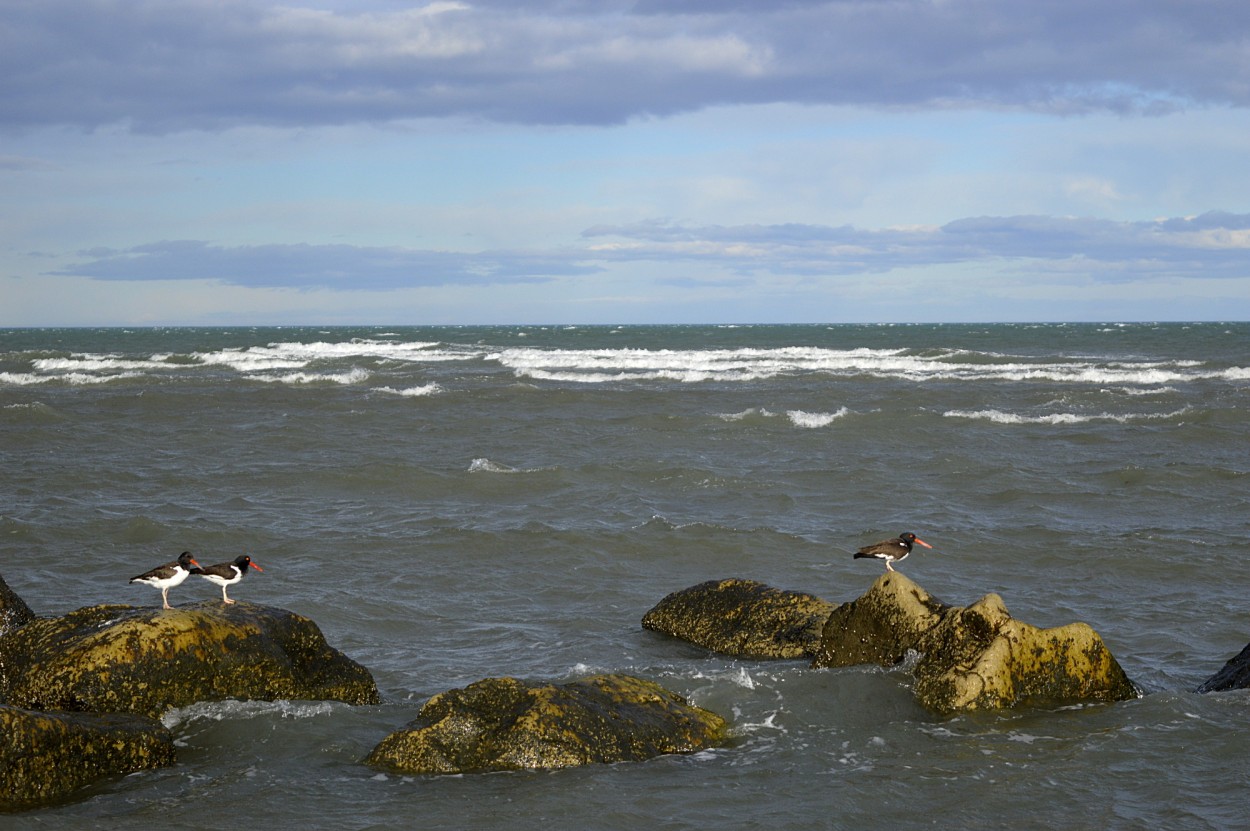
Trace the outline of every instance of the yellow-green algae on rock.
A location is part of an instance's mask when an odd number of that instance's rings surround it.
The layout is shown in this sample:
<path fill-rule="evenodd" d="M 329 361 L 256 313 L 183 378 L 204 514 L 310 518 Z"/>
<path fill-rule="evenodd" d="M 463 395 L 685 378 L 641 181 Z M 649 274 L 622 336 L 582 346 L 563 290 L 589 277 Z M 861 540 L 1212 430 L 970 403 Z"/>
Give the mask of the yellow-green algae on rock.
<path fill-rule="evenodd" d="M 839 608 L 826 624 L 813 666 L 841 666 L 869 662 L 891 665 L 912 649 L 921 655 L 914 668 L 917 702 L 940 715 L 967 710 L 1013 707 L 1019 705 L 1126 700 L 1139 694 L 1097 633 L 1083 622 L 1045 629 L 1012 619 L 999 596 L 991 593 L 968 607 L 946 606 L 902 574 L 896 572 L 881 576 L 864 596 Z"/>
<path fill-rule="evenodd" d="M 169 610 L 109 605 L 84 608 L 58 618 L 38 618 L 0 638 L 0 701 L 28 709 L 135 713 L 155 717 L 169 709 L 203 701 L 230 699 L 325 699 L 368 705 L 381 700 L 369 670 L 329 646 L 315 622 L 286 610 L 240 602 L 232 605 L 206 601 Z"/>
<path fill-rule="evenodd" d="M 778 589 L 753 580 L 726 579 L 709 581 L 668 595 L 646 613 L 642 621 L 643 627 L 685 640 L 723 654 L 756 658 L 809 658 L 819 643 L 824 622 L 835 608 L 835 604 L 809 594 Z"/>
<path fill-rule="evenodd" d="M 35 712 L 0 704 L 0 810 L 11 811 L 46 805 L 71 795 L 80 788 L 104 777 L 171 765 L 175 763 L 175 750 L 170 732 L 156 720 L 132 715 Z"/>
<path fill-rule="evenodd" d="M 564 685 L 532 684 L 513 677 L 490 678 L 434 696 L 424 705 L 413 722 L 384 739 L 365 760 L 368 764 L 407 774 L 437 774 L 568 767 L 585 764 L 643 760 L 664 754 L 693 752 L 724 742 L 728 725 L 719 715 L 690 704 L 682 697 L 653 682 L 626 675 L 610 674 L 586 677 Z"/>

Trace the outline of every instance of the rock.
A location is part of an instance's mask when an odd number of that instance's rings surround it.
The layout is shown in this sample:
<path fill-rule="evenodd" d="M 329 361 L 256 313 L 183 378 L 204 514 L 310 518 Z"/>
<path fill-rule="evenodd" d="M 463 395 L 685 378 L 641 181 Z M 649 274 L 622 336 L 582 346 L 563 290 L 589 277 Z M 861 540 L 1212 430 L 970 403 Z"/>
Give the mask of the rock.
<path fill-rule="evenodd" d="M 835 609 L 834 604 L 809 594 L 776 589 L 755 581 L 738 579 L 710 581 L 667 595 L 642 618 L 642 627 L 685 640 L 720 653 L 753 658 L 806 658 L 811 656 L 819 643 L 824 622 Z"/>
<path fill-rule="evenodd" d="M 14 593 L 0 575 L 0 637 L 36 619 L 36 616 L 30 609 L 20 596 Z"/>
<path fill-rule="evenodd" d="M 824 625 L 819 645 L 814 651 L 813 667 L 841 667 L 869 663 L 892 666 L 902 661 L 908 651 L 917 649 L 921 636 L 937 624 L 949 607 L 931 596 L 926 591 L 899 572 L 888 572 L 875 581 L 868 591 L 858 599 L 841 605 L 829 615 Z"/>
<path fill-rule="evenodd" d="M 355 704 L 379 703 L 378 690 L 368 670 L 329 646 L 313 621 L 285 610 L 240 602 L 228 606 L 213 600 L 167 610 L 112 605 L 84 608 L 60 618 L 38 619 L 0 638 L 0 701 L 28 709 L 135 713 L 155 717 L 168 709 L 202 701 L 233 699 L 329 699 Z"/>
<path fill-rule="evenodd" d="M 1136 697 L 1138 692 L 1095 631 L 1082 622 L 1045 630 L 1011 618 L 998 594 L 990 594 L 968 607 L 946 606 L 902 574 L 895 572 L 881 576 L 864 596 L 837 609 L 828 619 L 813 661 L 816 667 L 846 666 L 858 663 L 898 664 L 910 649 L 920 655 L 913 669 L 917 702 L 936 713 L 947 714 L 959 711 L 1036 704 L 1050 705 L 1086 701 L 1113 701 Z"/>
<path fill-rule="evenodd" d="M 1250 687 L 1250 643 L 1239 654 L 1228 661 L 1222 669 L 1198 687 L 1196 692 L 1203 693 L 1239 689 Z"/>
<path fill-rule="evenodd" d="M 1078 622 L 1045 630 L 1011 618 L 998 594 L 990 594 L 968 607 L 951 609 L 936 626 L 924 635 L 917 649 L 923 654 L 914 669 L 917 702 L 934 712 L 945 714 L 968 710 L 1006 708 L 1027 704 L 1050 705 L 1089 701 L 1115 701 L 1135 698 L 1139 693 L 1095 631 L 1086 624 Z"/>
<path fill-rule="evenodd" d="M 132 715 L 44 713 L 0 705 L 0 734 L 4 739 L 0 746 L 0 810 L 11 811 L 41 806 L 64 798 L 80 788 L 104 777 L 172 765 L 176 758 L 171 733 L 156 720 Z"/>
<path fill-rule="evenodd" d="M 562 685 L 536 685 L 511 677 L 490 678 L 434 696 L 423 706 L 415 720 L 383 740 L 367 758 L 365 763 L 406 774 L 454 773 L 557 768 L 594 763 L 639 761 L 663 754 L 693 752 L 723 742 L 728 725 L 720 716 L 687 703 L 685 699 L 650 681 L 617 674 L 592 676 Z"/>

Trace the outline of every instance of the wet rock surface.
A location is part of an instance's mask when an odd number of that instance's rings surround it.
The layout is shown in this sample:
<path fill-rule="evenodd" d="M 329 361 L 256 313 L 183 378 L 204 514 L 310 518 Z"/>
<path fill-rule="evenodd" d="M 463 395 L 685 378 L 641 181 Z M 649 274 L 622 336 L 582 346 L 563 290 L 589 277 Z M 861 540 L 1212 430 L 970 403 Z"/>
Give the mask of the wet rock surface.
<path fill-rule="evenodd" d="M 1111 701 L 1135 698 L 1139 693 L 1096 632 L 1083 622 L 1044 630 L 1012 618 L 998 595 L 990 594 L 968 607 L 948 606 L 935 599 L 904 575 L 896 572 L 881 576 L 864 596 L 837 609 L 826 623 L 813 665 L 818 667 L 873 663 L 892 666 L 913 650 L 921 655 L 914 668 L 916 700 L 935 713 L 946 714 L 965 710 L 1003 708 L 1031 704 L 1050 705 L 1088 701 Z"/>
<path fill-rule="evenodd" d="M 171 765 L 175 762 L 175 750 L 170 732 L 156 720 L 132 715 L 36 712 L 9 706 L 0 707 L 0 811 L 13 811 L 45 805 L 71 796 L 81 788 L 101 778 Z"/>
<path fill-rule="evenodd" d="M 355 704 L 379 703 L 379 693 L 368 670 L 328 645 L 315 622 L 286 610 L 241 602 L 231 605 L 207 601 L 170 610 L 109 605 L 84 608 L 58 618 L 38 618 L 0 638 L 0 701 L 27 709 L 132 713 L 156 717 L 168 709 L 197 702 L 227 699 L 330 699 Z"/>
<path fill-rule="evenodd" d="M 558 768 L 587 764 L 645 760 L 663 754 L 692 752 L 724 742 L 727 724 L 720 716 L 689 704 L 685 699 L 653 682 L 625 675 L 612 674 L 587 677 L 567 684 L 536 684 L 509 677 L 490 678 L 434 696 L 424 705 L 415 720 L 383 740 L 365 760 L 371 765 L 407 774 L 435 774 Z"/>
<path fill-rule="evenodd" d="M 835 608 L 835 604 L 812 595 L 773 588 L 754 580 L 726 579 L 709 581 L 668 595 L 646 613 L 642 621 L 644 628 L 682 639 L 717 652 L 737 656 L 757 658 L 810 658 L 819 644 L 824 623 Z"/>
<path fill-rule="evenodd" d="M 1231 659 L 1215 674 L 1198 687 L 1196 692 L 1205 693 L 1250 688 L 1250 643 L 1239 654 Z"/>
<path fill-rule="evenodd" d="M 0 577 L 0 637 L 36 619 L 36 615 L 29 608 L 22 598 L 12 591 L 2 577 Z"/>

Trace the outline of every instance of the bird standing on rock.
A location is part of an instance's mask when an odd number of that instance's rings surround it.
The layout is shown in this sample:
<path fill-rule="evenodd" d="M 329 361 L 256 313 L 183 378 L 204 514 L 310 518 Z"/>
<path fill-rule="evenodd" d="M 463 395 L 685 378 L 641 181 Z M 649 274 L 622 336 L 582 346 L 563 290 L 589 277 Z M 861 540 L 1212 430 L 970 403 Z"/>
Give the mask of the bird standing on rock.
<path fill-rule="evenodd" d="M 157 567 L 143 574 L 130 579 L 129 583 L 143 583 L 162 590 L 163 609 L 171 609 L 167 596 L 169 589 L 182 583 L 191 572 L 193 567 L 198 569 L 198 564 L 189 551 L 184 551 L 177 560 Z"/>
<path fill-rule="evenodd" d="M 907 532 L 893 538 L 864 547 L 854 554 L 854 558 L 877 558 L 885 561 L 887 571 L 895 571 L 892 562 L 901 562 L 911 553 L 913 542 L 931 550 L 932 546 L 920 539 L 913 533 Z"/>
<path fill-rule="evenodd" d="M 227 587 L 240 581 L 250 567 L 262 572 L 264 570 L 247 555 L 241 555 L 232 562 L 214 565 L 204 568 L 194 568 L 191 573 L 197 574 L 222 588 L 223 599 L 226 604 L 232 604 L 236 602 L 227 597 Z"/>

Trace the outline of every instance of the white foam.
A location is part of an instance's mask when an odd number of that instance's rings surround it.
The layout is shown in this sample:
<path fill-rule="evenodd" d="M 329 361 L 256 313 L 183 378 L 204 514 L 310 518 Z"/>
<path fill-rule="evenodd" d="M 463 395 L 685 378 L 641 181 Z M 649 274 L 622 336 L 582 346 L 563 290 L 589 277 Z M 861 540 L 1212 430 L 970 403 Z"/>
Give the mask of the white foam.
<path fill-rule="evenodd" d="M 838 419 L 846 416 L 849 412 L 848 408 L 844 407 L 833 413 L 811 413 L 799 410 L 791 410 L 787 412 L 788 419 L 796 426 L 806 428 L 818 428 L 827 426 Z"/>
<path fill-rule="evenodd" d="M 350 371 L 339 373 L 294 372 L 280 375 L 265 375 L 251 374 L 244 376 L 250 380 L 272 383 L 282 383 L 294 385 L 301 385 L 319 383 L 333 383 L 343 385 L 358 384 L 368 379 L 371 375 L 368 371 L 360 368 L 355 368 Z"/>
<path fill-rule="evenodd" d="M 467 472 L 474 473 L 516 473 L 521 472 L 518 469 L 494 462 L 487 458 L 475 458 L 471 462 Z"/>
<path fill-rule="evenodd" d="M 219 721 L 231 719 L 244 719 L 268 715 L 277 715 L 283 718 L 304 718 L 328 715 L 334 713 L 334 704 L 328 701 L 300 701 L 282 700 L 268 701 L 231 699 L 226 701 L 201 702 L 184 707 L 171 709 L 162 715 L 161 721 L 167 729 L 172 729 L 181 724 L 196 719 Z"/>
<path fill-rule="evenodd" d="M 405 397 L 421 397 L 435 395 L 444 392 L 443 388 L 437 383 L 432 383 L 403 389 L 396 389 L 389 387 L 381 387 L 376 391 Z"/>
<path fill-rule="evenodd" d="M 943 413 L 943 417 L 983 420 L 1004 424 L 1076 424 L 1107 421 L 1121 423 L 1127 423 L 1143 420 L 1171 419 L 1185 414 L 1189 407 L 1167 413 L 1134 413 L 1117 415 L 1108 413 L 1091 414 L 1059 413 L 1037 416 L 1026 416 L 992 409 L 973 411 L 950 410 Z"/>

